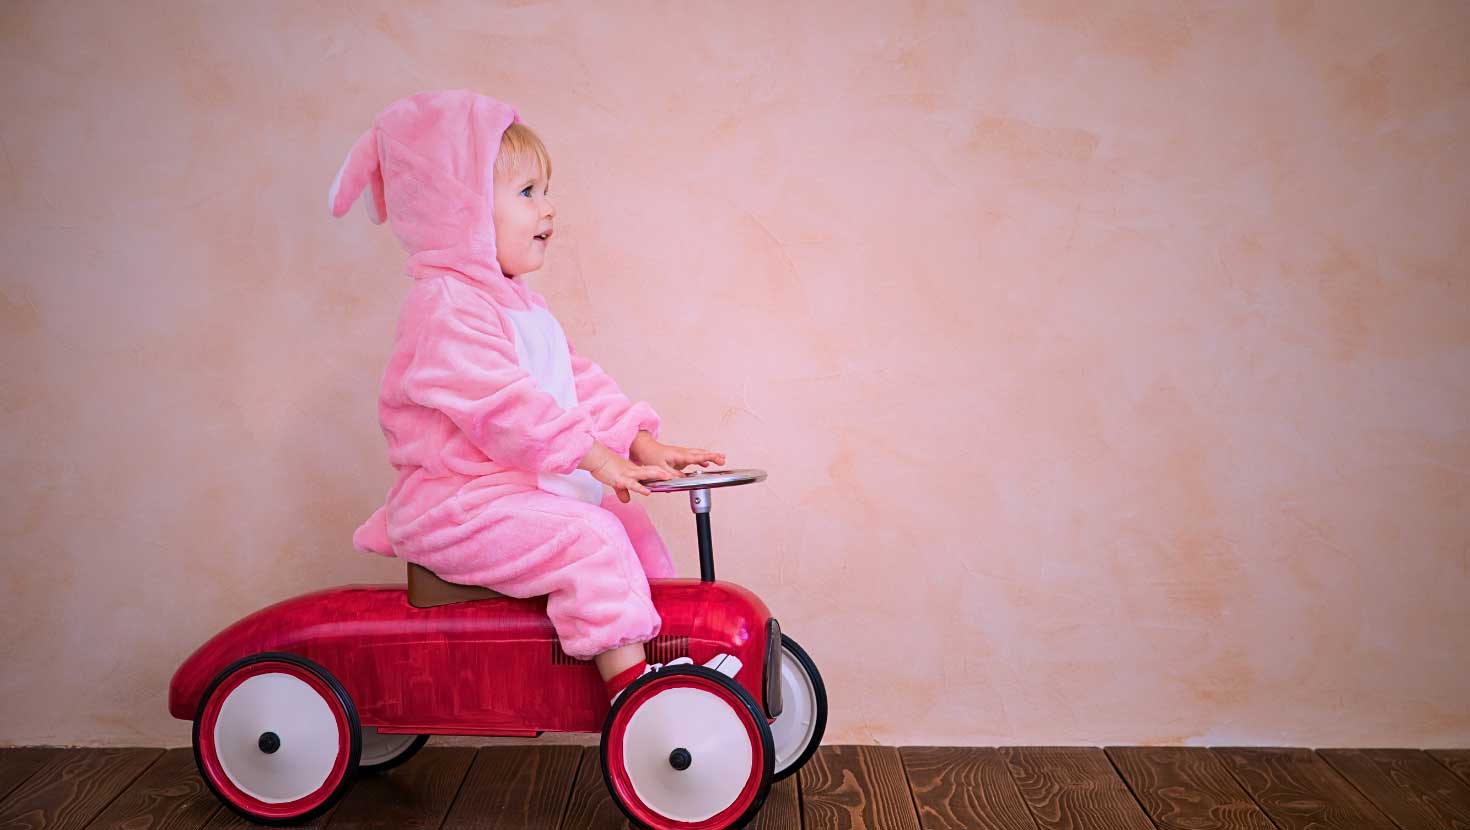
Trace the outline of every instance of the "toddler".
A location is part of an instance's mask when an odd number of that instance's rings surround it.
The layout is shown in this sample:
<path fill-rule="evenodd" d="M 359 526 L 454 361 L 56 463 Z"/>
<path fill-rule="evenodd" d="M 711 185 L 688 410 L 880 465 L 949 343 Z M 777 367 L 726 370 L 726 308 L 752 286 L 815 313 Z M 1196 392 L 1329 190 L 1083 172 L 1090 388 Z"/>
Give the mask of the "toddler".
<path fill-rule="evenodd" d="M 329 192 L 330 212 L 340 218 L 366 188 L 369 214 L 375 223 L 387 222 L 408 252 L 407 273 L 412 278 L 379 394 L 380 420 L 397 477 L 383 504 L 352 536 L 356 549 L 414 561 L 453 583 L 483 585 L 513 597 L 547 596 L 547 613 L 568 656 L 594 660 L 611 697 L 648 670 L 643 644 L 658 634 L 662 623 L 651 601 L 648 579 L 674 576 L 673 561 L 643 508 L 629 494 L 650 494 L 641 482 L 681 477 L 686 466 L 726 463 L 722 453 L 659 443 L 660 418 L 646 402 L 631 402 L 602 368 L 574 351 L 541 295 L 524 285 L 523 276 L 542 267 L 556 216 L 547 191 L 552 165 L 543 144 L 504 102 L 467 91 L 421 93 L 388 106 L 352 148 Z"/>

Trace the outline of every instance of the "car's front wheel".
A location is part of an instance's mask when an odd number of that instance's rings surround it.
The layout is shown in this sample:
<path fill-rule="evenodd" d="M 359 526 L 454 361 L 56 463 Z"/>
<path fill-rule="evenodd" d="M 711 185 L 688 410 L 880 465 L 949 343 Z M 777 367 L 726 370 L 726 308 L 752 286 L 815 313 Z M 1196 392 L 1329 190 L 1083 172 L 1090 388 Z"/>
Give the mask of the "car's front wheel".
<path fill-rule="evenodd" d="M 614 801 L 637 828 L 701 830 L 744 826 L 758 812 L 767 797 L 772 779 L 773 752 L 770 728 L 758 704 L 746 690 L 726 675 L 704 666 L 674 665 L 644 675 L 623 690 L 609 712 L 602 736 L 601 755 L 604 777 Z"/>

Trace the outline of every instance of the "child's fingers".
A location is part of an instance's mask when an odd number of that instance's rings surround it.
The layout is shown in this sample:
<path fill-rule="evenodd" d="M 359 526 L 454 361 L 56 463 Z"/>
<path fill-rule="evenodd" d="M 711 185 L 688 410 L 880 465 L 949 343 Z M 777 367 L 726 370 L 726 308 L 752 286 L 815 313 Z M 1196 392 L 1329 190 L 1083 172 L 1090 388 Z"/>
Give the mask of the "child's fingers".
<path fill-rule="evenodd" d="M 623 486 L 632 491 L 647 495 L 653 494 L 644 486 L 643 481 L 667 480 L 667 476 L 662 476 L 643 474 L 639 474 L 631 477 L 625 481 Z"/>
<path fill-rule="evenodd" d="M 707 461 L 716 461 L 719 454 L 713 452 L 701 450 L 689 450 L 670 455 L 670 462 L 680 468 L 693 464 L 701 464 Z"/>
<path fill-rule="evenodd" d="M 695 463 L 706 467 L 712 463 L 722 465 L 726 462 L 724 454 L 710 451 L 701 451 L 690 456 L 687 463 Z"/>

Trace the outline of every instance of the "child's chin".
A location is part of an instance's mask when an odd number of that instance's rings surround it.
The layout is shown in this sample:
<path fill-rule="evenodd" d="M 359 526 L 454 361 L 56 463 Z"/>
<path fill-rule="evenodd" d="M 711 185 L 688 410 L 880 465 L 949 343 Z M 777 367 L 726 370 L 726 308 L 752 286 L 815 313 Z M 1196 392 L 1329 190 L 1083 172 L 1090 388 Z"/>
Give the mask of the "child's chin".
<path fill-rule="evenodd" d="M 544 258 L 530 258 L 514 263 L 500 263 L 502 273 L 510 277 L 518 276 L 538 271 L 544 263 Z"/>

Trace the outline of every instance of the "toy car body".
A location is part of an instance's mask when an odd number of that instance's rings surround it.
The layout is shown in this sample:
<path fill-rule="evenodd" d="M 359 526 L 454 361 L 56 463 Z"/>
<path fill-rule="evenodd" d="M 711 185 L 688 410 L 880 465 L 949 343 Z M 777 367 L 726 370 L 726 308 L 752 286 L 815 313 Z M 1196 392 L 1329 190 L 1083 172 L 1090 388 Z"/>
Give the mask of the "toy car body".
<path fill-rule="evenodd" d="M 384 734 L 441 734 L 494 736 L 533 736 L 546 732 L 599 732 L 609 710 L 608 694 L 593 663 L 567 657 L 545 612 L 546 597 L 523 599 L 501 596 L 426 608 L 412 607 L 404 585 L 352 585 L 308 593 L 262 609 L 236 622 L 200 646 L 177 670 L 170 688 L 169 711 L 175 718 L 194 720 L 209 684 L 237 660 L 263 652 L 286 652 L 314 661 L 340 682 L 355 705 L 360 724 Z M 663 621 L 660 635 L 647 645 L 650 663 L 686 656 L 700 664 L 722 652 L 737 657 L 742 665 L 734 678 L 774 718 L 780 714 L 779 666 L 770 657 L 780 655 L 780 627 L 758 596 L 736 584 L 685 579 L 653 579 L 649 590 Z"/>
<path fill-rule="evenodd" d="M 321 814 L 346 792 L 357 773 L 383 771 L 410 758 L 431 735 L 536 736 L 546 732 L 601 732 L 602 773 L 615 802 L 636 827 L 700 830 L 742 825 L 759 811 L 773 781 L 794 773 L 810 758 L 821 740 L 826 720 L 826 692 L 813 661 L 782 629 L 760 597 L 741 586 L 715 580 L 709 530 L 710 489 L 764 480 L 764 471 L 743 469 L 646 484 L 660 492 L 688 490 L 699 531 L 701 579 L 650 579 L 650 596 L 662 620 L 660 635 L 645 645 L 648 662 L 664 664 L 632 682 L 611 704 L 596 664 L 567 656 L 546 613 L 546 597 L 513 598 L 482 587 L 447 583 L 412 563 L 407 585 L 350 585 L 299 595 L 249 614 L 206 641 L 177 669 L 169 689 L 170 714 L 193 722 L 194 755 L 205 783 L 229 808 L 260 824 L 295 824 Z"/>

